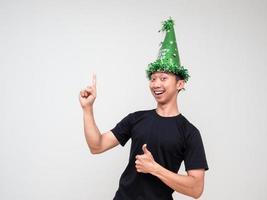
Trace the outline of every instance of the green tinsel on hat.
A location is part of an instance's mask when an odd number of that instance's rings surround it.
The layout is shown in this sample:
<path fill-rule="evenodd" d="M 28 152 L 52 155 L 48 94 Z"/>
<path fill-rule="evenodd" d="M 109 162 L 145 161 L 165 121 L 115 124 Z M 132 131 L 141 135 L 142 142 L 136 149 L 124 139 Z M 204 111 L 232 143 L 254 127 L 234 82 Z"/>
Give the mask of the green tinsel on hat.
<path fill-rule="evenodd" d="M 149 80 L 151 79 L 151 75 L 155 72 L 159 72 L 159 71 L 172 73 L 177 75 L 179 76 L 186 81 L 188 81 L 189 77 L 188 70 L 181 66 L 178 51 L 176 40 L 175 33 L 173 26 L 174 26 L 174 22 L 170 17 L 169 19 L 163 22 L 162 23 L 162 27 L 160 31 L 165 31 L 166 33 L 164 41 L 161 43 L 161 47 L 159 51 L 158 58 L 154 62 L 149 64 L 146 73 Z"/>

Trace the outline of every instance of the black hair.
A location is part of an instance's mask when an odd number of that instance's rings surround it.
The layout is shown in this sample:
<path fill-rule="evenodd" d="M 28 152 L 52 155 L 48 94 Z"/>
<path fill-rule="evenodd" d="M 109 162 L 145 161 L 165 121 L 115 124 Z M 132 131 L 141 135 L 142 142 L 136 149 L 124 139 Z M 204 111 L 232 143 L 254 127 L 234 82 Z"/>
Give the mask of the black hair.
<path fill-rule="evenodd" d="M 181 80 L 185 80 L 179 75 L 175 74 L 176 78 L 177 81 Z"/>

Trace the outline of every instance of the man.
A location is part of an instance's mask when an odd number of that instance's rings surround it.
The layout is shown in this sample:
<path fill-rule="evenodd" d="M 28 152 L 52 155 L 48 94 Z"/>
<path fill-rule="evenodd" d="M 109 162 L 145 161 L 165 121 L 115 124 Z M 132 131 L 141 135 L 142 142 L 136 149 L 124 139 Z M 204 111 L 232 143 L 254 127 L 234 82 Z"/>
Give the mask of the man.
<path fill-rule="evenodd" d="M 180 113 L 177 101 L 177 97 L 179 92 L 184 89 L 185 83 L 189 77 L 187 70 L 182 67 L 180 63 L 173 26 L 173 20 L 169 19 L 163 23 L 162 31 L 166 31 L 166 35 L 161 47 L 157 60 L 149 65 L 146 71 L 149 79 L 149 87 L 157 103 L 157 108 L 152 110 L 137 111 L 129 114 L 124 118 L 112 129 L 105 133 L 101 134 L 95 122 L 93 112 L 93 105 L 96 98 L 96 77 L 94 74 L 92 85 L 81 91 L 79 99 L 83 110 L 85 137 L 92 154 L 98 154 L 106 151 L 120 144 L 124 146 L 129 139 L 132 140 L 129 160 L 128 164 L 120 179 L 119 187 L 115 195 L 114 200 L 171 200 L 174 191 L 190 196 L 194 198 L 199 198 L 203 192 L 205 171 L 208 169 L 204 148 L 199 130 L 192 124 Z M 184 162 L 187 175 L 177 174 L 182 161 Z"/>

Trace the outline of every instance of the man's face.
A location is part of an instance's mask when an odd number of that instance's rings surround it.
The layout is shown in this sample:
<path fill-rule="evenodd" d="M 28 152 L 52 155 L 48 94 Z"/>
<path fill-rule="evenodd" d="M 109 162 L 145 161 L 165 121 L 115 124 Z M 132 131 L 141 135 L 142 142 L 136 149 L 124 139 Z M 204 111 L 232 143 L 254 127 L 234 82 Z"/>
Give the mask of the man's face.
<path fill-rule="evenodd" d="M 165 104 L 173 100 L 174 101 L 176 101 L 177 93 L 178 95 L 178 90 L 183 88 L 184 86 L 184 80 L 181 80 L 177 81 L 175 75 L 171 73 L 160 72 L 156 72 L 152 74 L 151 77 L 149 85 L 152 95 L 154 96 L 157 102 L 161 104 Z"/>

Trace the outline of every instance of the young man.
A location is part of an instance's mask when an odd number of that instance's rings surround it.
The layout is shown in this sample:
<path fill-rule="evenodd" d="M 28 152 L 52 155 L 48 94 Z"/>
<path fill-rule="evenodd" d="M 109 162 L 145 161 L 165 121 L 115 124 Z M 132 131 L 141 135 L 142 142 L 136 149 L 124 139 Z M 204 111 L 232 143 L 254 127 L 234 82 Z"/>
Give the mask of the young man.
<path fill-rule="evenodd" d="M 199 130 L 192 124 L 180 113 L 177 101 L 177 97 L 180 90 L 184 89 L 185 83 L 189 77 L 187 70 L 182 67 L 180 63 L 173 26 L 173 20 L 169 19 L 163 23 L 162 31 L 167 33 L 160 49 L 159 55 L 156 61 L 150 64 L 146 72 L 149 79 L 149 85 L 151 92 L 157 103 L 157 108 L 152 110 L 137 111 L 129 114 L 124 118 L 111 130 L 105 133 L 101 134 L 96 125 L 93 113 L 93 104 L 96 98 L 96 78 L 94 74 L 92 85 L 81 91 L 79 99 L 84 112 L 84 132 L 90 151 L 94 154 L 98 154 L 106 151 L 120 144 L 124 146 L 129 139 L 132 141 L 131 146 L 129 162 L 120 179 L 119 187 L 115 195 L 114 200 L 171 200 L 174 191 L 196 198 L 200 197 L 203 191 L 205 170 L 209 170 L 208 169 L 204 148 Z M 187 175 L 178 174 L 179 169 L 182 161 L 184 162 Z"/>

